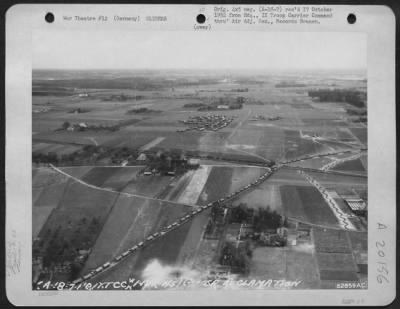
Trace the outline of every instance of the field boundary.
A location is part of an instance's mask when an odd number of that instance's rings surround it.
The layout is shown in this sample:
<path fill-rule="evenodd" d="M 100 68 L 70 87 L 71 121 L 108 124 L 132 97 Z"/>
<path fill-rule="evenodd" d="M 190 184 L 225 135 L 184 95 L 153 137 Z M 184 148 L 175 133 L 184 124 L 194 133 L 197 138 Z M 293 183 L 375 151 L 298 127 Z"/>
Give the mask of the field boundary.
<path fill-rule="evenodd" d="M 89 187 L 93 189 L 109 192 L 121 195 L 122 196 L 134 197 L 141 198 L 149 200 L 153 200 L 172 204 L 182 206 L 186 206 L 190 207 L 195 208 L 199 207 L 199 205 L 187 204 L 180 203 L 172 201 L 150 197 L 138 194 L 136 194 L 125 192 L 121 192 L 110 189 L 99 187 L 88 183 L 65 172 L 51 164 L 48 164 L 51 168 L 67 177 L 68 177 L 81 184 L 85 186 Z"/>

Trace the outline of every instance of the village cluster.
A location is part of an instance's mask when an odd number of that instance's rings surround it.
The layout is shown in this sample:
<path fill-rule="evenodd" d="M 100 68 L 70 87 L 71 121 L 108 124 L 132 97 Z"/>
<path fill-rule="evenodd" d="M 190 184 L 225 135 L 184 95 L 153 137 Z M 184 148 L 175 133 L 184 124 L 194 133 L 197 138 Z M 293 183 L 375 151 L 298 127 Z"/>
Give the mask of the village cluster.
<path fill-rule="evenodd" d="M 203 131 L 206 130 L 213 131 L 217 131 L 229 125 L 234 119 L 234 117 L 229 117 L 225 115 L 215 114 L 209 114 L 202 116 L 192 116 L 188 118 L 190 119 L 184 120 L 179 121 L 190 127 L 182 129 L 178 129 L 177 132 L 183 132 L 193 130 Z"/>

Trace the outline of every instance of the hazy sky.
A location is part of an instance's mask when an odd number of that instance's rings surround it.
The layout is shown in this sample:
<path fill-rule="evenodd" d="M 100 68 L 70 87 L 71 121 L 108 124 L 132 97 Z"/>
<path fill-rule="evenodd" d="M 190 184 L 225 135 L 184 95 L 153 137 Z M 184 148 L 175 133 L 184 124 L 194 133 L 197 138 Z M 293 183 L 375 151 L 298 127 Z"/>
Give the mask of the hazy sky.
<path fill-rule="evenodd" d="M 61 31 L 35 32 L 33 38 L 33 68 L 54 69 L 206 69 L 292 69 L 296 70 L 307 69 L 366 69 L 366 38 L 364 34 L 347 32 L 336 33 L 308 32 L 208 32 L 134 31 Z"/>

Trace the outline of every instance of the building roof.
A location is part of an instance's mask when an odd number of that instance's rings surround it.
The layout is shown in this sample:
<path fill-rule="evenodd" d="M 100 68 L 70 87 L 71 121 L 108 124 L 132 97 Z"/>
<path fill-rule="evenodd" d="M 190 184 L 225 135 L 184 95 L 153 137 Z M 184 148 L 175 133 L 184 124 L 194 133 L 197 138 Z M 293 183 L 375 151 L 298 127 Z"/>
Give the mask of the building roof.
<path fill-rule="evenodd" d="M 200 163 L 200 159 L 195 158 L 191 158 L 188 160 L 188 164 L 191 165 L 199 165 Z"/>
<path fill-rule="evenodd" d="M 353 210 L 365 210 L 366 208 L 366 202 L 361 199 L 345 199 L 345 200 L 349 207 Z"/>
<path fill-rule="evenodd" d="M 138 157 L 137 160 L 140 161 L 145 161 L 147 158 L 145 153 L 141 153 Z"/>

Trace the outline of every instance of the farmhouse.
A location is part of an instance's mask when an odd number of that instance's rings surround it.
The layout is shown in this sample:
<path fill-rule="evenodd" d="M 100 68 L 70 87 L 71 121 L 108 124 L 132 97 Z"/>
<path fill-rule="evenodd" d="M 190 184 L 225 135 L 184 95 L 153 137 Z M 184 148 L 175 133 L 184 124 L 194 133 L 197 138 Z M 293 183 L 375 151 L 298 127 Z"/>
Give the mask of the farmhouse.
<path fill-rule="evenodd" d="M 229 106 L 227 105 L 218 105 L 217 108 L 218 109 L 222 110 L 223 109 L 229 109 Z"/>
<path fill-rule="evenodd" d="M 197 169 L 200 165 L 200 159 L 194 158 L 190 158 L 188 161 L 188 168 Z"/>
<path fill-rule="evenodd" d="M 83 123 L 79 123 L 79 127 L 81 128 L 85 128 L 84 129 L 88 128 L 88 125 L 86 123 L 82 122 Z"/>
<path fill-rule="evenodd" d="M 137 158 L 136 160 L 139 161 L 146 161 L 147 159 L 147 157 L 145 153 L 141 153 Z"/>

